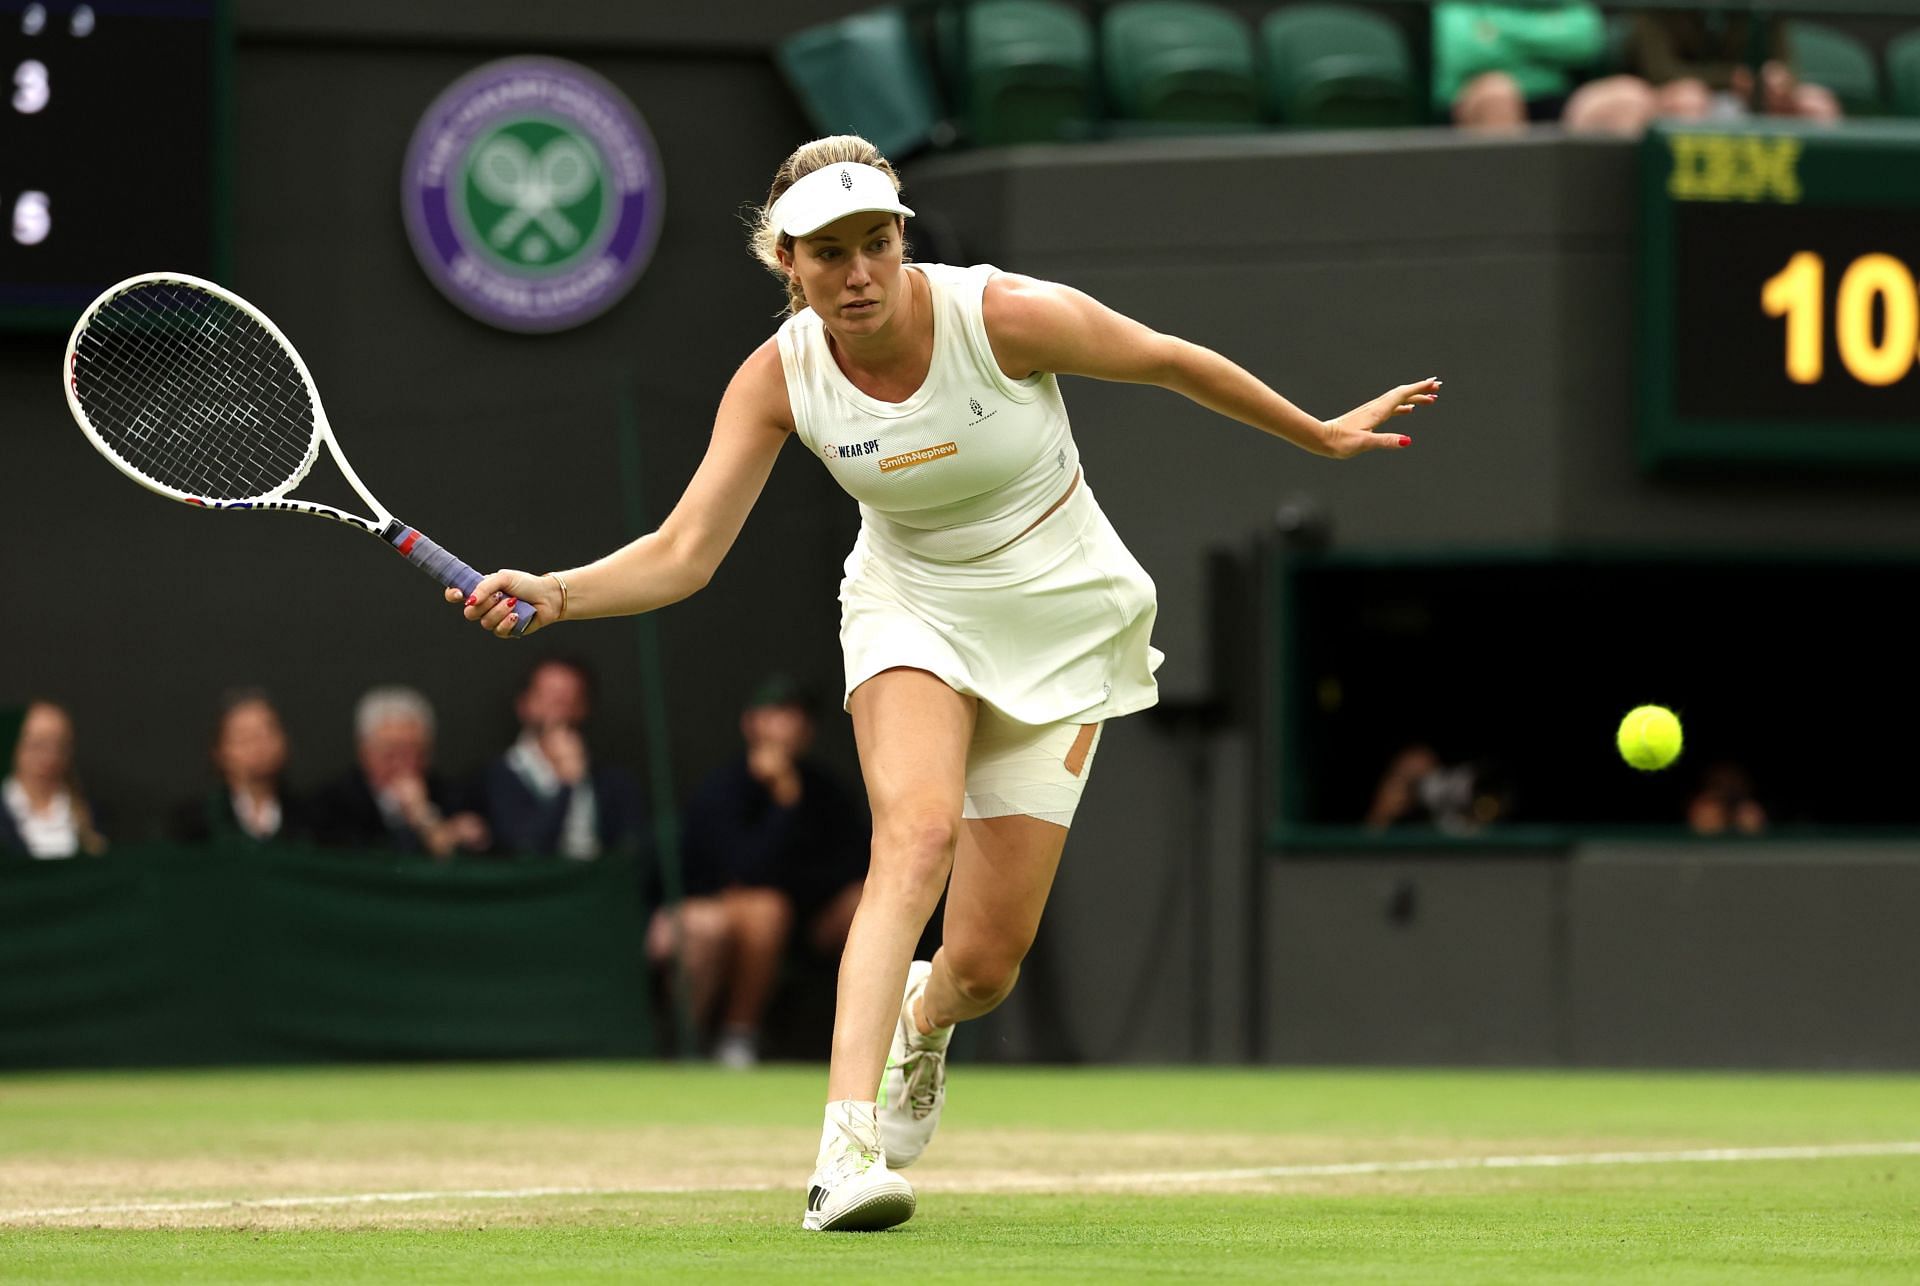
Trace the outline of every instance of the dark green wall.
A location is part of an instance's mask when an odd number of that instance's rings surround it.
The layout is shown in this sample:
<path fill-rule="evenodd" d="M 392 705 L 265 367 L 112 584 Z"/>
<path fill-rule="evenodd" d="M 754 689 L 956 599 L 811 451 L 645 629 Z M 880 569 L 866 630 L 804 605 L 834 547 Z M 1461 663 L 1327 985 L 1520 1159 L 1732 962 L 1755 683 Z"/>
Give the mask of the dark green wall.
<path fill-rule="evenodd" d="M 419 856 L 241 846 L 196 848 L 124 845 L 106 857 L 52 862 L 0 860 L 0 1067 L 135 1066 L 273 1061 L 638 1056 L 654 1052 L 640 874 L 628 860 L 437 864 Z"/>

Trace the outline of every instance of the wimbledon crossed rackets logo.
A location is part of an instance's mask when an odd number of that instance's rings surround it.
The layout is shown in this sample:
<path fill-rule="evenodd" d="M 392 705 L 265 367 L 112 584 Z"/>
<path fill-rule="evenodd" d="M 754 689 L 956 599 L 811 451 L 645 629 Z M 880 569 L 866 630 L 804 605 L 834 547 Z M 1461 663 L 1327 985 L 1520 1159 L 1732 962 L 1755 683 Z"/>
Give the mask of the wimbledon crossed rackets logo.
<path fill-rule="evenodd" d="M 488 246 L 514 265 L 533 267 L 557 261 L 562 266 L 591 241 L 602 220 L 601 160 L 589 141 L 563 127 L 532 120 L 515 122 L 494 132 L 476 147 L 466 168 L 465 214 Z"/>
<path fill-rule="evenodd" d="M 552 58 L 515 58 L 485 65 L 457 81 L 430 106 L 413 135 L 403 176 L 403 208 L 412 245 L 430 278 L 456 305 L 485 322 L 515 331 L 554 331 L 578 325 L 608 308 L 630 288 L 650 259 L 663 217 L 663 195 L 657 151 L 642 119 L 618 89 L 585 67 Z"/>

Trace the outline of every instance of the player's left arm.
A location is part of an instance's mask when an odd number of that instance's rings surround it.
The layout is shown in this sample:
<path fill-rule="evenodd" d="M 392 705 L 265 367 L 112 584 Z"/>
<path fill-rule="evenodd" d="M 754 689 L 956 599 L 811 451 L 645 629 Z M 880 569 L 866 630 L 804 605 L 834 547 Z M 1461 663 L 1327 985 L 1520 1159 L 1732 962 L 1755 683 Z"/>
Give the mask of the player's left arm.
<path fill-rule="evenodd" d="M 1147 327 L 1071 287 L 1004 272 L 989 279 L 983 302 L 983 315 L 993 352 L 1003 371 L 1016 380 L 1040 371 L 1159 386 L 1180 394 L 1206 408 L 1285 439 L 1317 455 L 1342 460 L 1369 450 L 1404 448 L 1411 440 L 1397 432 L 1375 432 L 1382 424 L 1437 400 L 1441 380 L 1429 379 L 1393 389 L 1335 419 L 1323 421 L 1300 409 L 1245 369 L 1210 349 Z"/>

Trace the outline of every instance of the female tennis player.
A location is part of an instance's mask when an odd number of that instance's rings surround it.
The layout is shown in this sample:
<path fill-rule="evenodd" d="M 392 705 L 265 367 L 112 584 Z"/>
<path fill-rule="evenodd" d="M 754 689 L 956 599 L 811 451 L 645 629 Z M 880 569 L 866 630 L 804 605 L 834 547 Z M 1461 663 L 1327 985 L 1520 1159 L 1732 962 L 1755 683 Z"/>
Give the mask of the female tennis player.
<path fill-rule="evenodd" d="M 863 520 L 840 587 L 846 696 L 874 821 L 870 869 L 840 967 L 825 1124 L 803 1223 L 807 1229 L 882 1229 L 910 1218 L 916 1197 L 898 1170 L 917 1159 L 933 1134 L 945 1099 L 945 1051 L 955 1023 L 989 1012 L 1009 994 L 1036 931 L 1105 721 L 1155 704 L 1154 585 L 1109 524 L 1085 479 L 1056 378 L 1060 373 L 1161 386 L 1323 457 L 1407 448 L 1410 439 L 1380 426 L 1438 398 L 1439 379 L 1398 387 L 1330 422 L 1312 418 L 1225 357 L 1121 316 L 1076 289 L 982 267 L 908 264 L 898 177 L 866 139 L 839 135 L 804 145 L 781 166 L 762 210 L 754 250 L 787 286 L 791 317 L 739 367 L 723 397 L 704 460 L 661 528 L 587 566 L 540 575 L 505 569 L 484 578 L 465 602 L 466 617 L 505 637 L 519 599 L 535 606 L 533 625 L 657 610 L 704 587 L 734 542 L 785 441 L 797 436 L 859 503 Z M 928 963 L 910 955 L 943 889 L 948 895 L 941 948 Z"/>

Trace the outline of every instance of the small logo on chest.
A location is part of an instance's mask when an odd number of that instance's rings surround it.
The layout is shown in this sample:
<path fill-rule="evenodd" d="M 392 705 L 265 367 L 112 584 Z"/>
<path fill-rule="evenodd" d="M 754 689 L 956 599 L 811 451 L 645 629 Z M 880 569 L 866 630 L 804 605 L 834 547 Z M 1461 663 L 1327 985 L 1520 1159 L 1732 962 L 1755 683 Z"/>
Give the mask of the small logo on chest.
<path fill-rule="evenodd" d="M 823 459 L 830 461 L 838 459 L 854 458 L 878 454 L 880 447 L 879 439 L 852 444 L 838 445 L 831 443 L 823 443 L 820 449 Z"/>
<path fill-rule="evenodd" d="M 972 427 L 997 414 L 997 410 L 993 411 L 986 411 L 977 398 L 970 397 L 968 405 L 974 418 L 970 422 L 968 427 Z"/>

